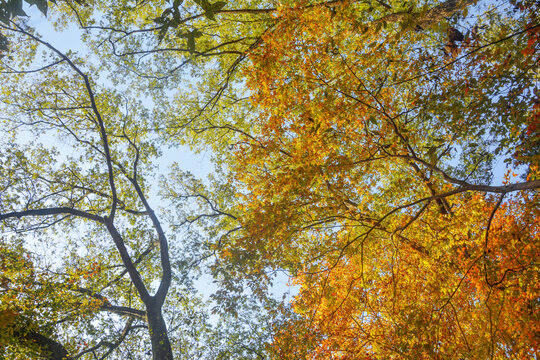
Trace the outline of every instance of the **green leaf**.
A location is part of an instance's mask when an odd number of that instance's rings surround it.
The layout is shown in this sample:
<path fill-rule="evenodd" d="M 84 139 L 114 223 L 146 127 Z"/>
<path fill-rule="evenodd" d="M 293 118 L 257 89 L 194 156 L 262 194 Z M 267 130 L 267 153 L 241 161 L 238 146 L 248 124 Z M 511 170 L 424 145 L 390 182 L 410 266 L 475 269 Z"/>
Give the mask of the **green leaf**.
<path fill-rule="evenodd" d="M 208 9 L 205 13 L 205 15 L 208 19 L 213 20 L 215 20 L 214 13 L 211 9 Z"/>
<path fill-rule="evenodd" d="M 28 4 L 33 5 L 34 5 L 45 15 L 47 15 L 48 5 L 48 4 L 47 0 L 26 0 Z"/>
<path fill-rule="evenodd" d="M 227 3 L 223 1 L 219 1 L 217 2 L 212 4 L 205 0 L 202 0 L 201 4 L 200 4 L 204 11 L 205 11 L 205 15 L 207 18 L 211 20 L 215 20 L 215 13 L 219 12 L 226 4 Z"/>
<path fill-rule="evenodd" d="M 195 51 L 195 37 L 193 33 L 190 33 L 187 38 L 187 43 L 188 49 L 190 53 L 194 53 Z"/>
<path fill-rule="evenodd" d="M 159 30 L 158 35 L 158 43 L 162 43 L 161 42 L 164 38 L 168 30 L 169 26 L 170 25 L 166 24 Z"/>
<path fill-rule="evenodd" d="M 5 5 L 9 15 L 9 19 L 13 18 L 17 16 L 27 16 L 27 15 L 22 9 L 22 0 L 11 0 Z"/>
<path fill-rule="evenodd" d="M 219 1 L 215 3 L 212 6 L 213 11 L 216 12 L 220 11 L 226 4 L 226 2 L 224 1 Z"/>

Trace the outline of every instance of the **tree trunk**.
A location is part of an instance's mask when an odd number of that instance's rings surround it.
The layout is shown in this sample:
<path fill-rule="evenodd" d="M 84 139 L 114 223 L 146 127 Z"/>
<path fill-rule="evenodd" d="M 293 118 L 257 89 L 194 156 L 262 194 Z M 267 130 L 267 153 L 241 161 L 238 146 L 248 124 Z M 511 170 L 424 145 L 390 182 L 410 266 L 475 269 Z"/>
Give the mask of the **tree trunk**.
<path fill-rule="evenodd" d="M 173 360 L 173 355 L 166 325 L 162 313 L 161 307 L 152 302 L 147 305 L 147 317 L 149 332 L 151 340 L 152 352 L 153 360 Z"/>
<path fill-rule="evenodd" d="M 68 351 L 58 342 L 35 331 L 24 332 L 24 330 L 20 331 L 16 331 L 14 335 L 19 337 L 24 345 L 30 348 L 38 348 L 42 358 L 48 360 L 70 360 L 73 358 L 68 356 Z"/>

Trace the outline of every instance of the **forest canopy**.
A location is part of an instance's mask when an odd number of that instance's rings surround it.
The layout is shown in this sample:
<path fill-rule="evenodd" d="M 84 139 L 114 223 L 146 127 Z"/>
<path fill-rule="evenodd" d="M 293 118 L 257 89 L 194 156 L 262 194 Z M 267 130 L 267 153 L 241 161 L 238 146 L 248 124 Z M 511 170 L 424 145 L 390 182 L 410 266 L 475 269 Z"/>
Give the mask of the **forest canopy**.
<path fill-rule="evenodd" d="M 532 0 L 475 1 L 471 0 L 422 1 L 346 0 L 221 1 L 193 0 L 156 1 L 60 0 L 8 1 L 0 3 L 0 112 L 0 355 L 12 359 L 527 359 L 540 356 L 540 82 L 540 3 Z M 188 172 L 188 158 L 205 155 L 212 171 L 206 179 Z M 72 45 L 68 40 L 75 34 L 81 41 Z"/>

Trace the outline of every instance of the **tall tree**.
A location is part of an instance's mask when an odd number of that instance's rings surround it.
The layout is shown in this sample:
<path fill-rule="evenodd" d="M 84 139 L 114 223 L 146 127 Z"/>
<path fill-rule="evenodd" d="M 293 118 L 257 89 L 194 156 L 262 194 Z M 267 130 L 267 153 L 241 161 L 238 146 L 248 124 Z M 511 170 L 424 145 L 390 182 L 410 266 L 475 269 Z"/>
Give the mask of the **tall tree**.
<path fill-rule="evenodd" d="M 231 156 L 231 178 L 242 192 L 237 202 L 242 229 L 227 238 L 221 255 L 253 274 L 280 269 L 289 270 L 301 290 L 294 304 L 300 318 L 274 342 L 278 358 L 505 358 L 538 356 L 538 305 L 533 294 L 538 292 L 538 211 L 538 58 L 540 21 L 536 2 L 508 2 L 492 8 L 488 3 L 463 1 L 419 2 L 373 2 L 339 1 L 329 3 L 297 2 L 279 7 L 276 24 L 262 38 L 260 46 L 249 55 L 250 65 L 244 71 L 256 111 L 250 133 L 237 143 Z M 492 173 L 504 163 L 517 168 L 519 179 L 492 184 Z"/>
<path fill-rule="evenodd" d="M 0 287 L 3 351 L 12 358 L 133 358 L 153 356 L 156 360 L 176 357 L 215 358 L 434 358 L 531 357 L 538 351 L 538 219 L 539 103 L 538 92 L 539 4 L 531 0 L 514 1 L 498 5 L 464 0 L 430 1 L 233 1 L 113 2 L 108 1 L 57 2 L 56 26 L 82 29 L 87 51 L 63 52 L 27 26 L 16 10 L 3 17 L 2 32 L 11 43 L 2 48 L 2 114 L 0 209 L 2 247 Z M 162 145 L 191 144 L 197 151 L 212 147 L 219 172 L 210 183 L 214 193 L 177 166 L 161 188 L 167 211 L 155 210 L 155 163 Z M 216 311 L 226 310 L 230 316 L 212 327 L 193 288 L 193 277 L 215 255 L 219 255 L 212 268 L 218 285 Z M 301 291 L 293 303 L 295 315 L 268 295 L 273 276 L 285 269 Z M 491 183 L 495 163 L 514 165 L 521 180 Z M 245 284 L 257 298 L 246 299 Z M 279 334 L 271 341 L 270 323 Z M 48 145 L 57 136 L 59 146 Z M 280 319 L 290 315 L 287 327 Z"/>
<path fill-rule="evenodd" d="M 5 165 L 3 177 L 2 226 L 15 232 L 43 229 L 63 220 L 68 225 L 86 228 L 89 234 L 94 234 L 91 242 L 83 242 L 83 247 L 77 252 L 87 252 L 97 260 L 83 263 L 83 267 L 91 267 L 91 271 L 75 270 L 78 276 L 97 272 L 101 265 L 114 269 L 115 260 L 103 258 L 99 251 L 108 248 L 100 242 L 108 237 L 116 249 L 115 258 L 119 260 L 125 270 L 117 274 L 108 270 L 111 283 L 122 282 L 124 274 L 128 275 L 134 294 L 144 310 L 125 310 L 129 318 L 136 317 L 145 321 L 152 344 L 152 352 L 155 359 L 173 359 L 172 352 L 162 310 L 172 279 L 168 240 L 160 222 L 147 199 L 147 190 L 142 177 L 150 168 L 149 158 L 157 151 L 145 132 L 148 115 L 137 103 L 126 104 L 127 112 L 120 112 L 121 96 L 117 93 L 96 90 L 97 86 L 85 69 L 81 59 L 75 59 L 42 40 L 23 24 L 14 22 L 3 27 L 18 43 L 13 46 L 19 57 L 5 62 L 3 87 L 6 121 L 4 130 L 7 138 L 2 153 Z M 55 149 L 42 142 L 30 141 L 22 145 L 25 134 L 28 138 L 44 136 L 51 130 L 59 132 L 74 150 Z M 140 268 L 153 265 L 141 263 L 155 247 L 158 254 L 157 269 L 148 274 L 141 274 Z M 94 283 L 80 292 L 105 303 L 96 286 L 107 288 L 108 283 Z M 44 50 L 48 61 L 43 65 L 31 64 L 37 49 Z M 69 273 L 64 275 L 64 282 L 77 282 Z M 136 227 L 126 233 L 125 222 L 131 223 Z M 156 291 L 151 290 L 149 282 L 158 280 Z M 30 131 L 20 135 L 19 131 Z M 131 330 L 127 324 L 125 331 Z"/>
<path fill-rule="evenodd" d="M 157 166 L 161 143 L 156 129 L 162 127 L 162 108 L 166 105 L 168 81 L 178 80 L 181 69 L 171 70 L 169 75 L 157 74 L 164 68 L 153 65 L 189 64 L 204 56 L 218 57 L 222 47 L 238 45 L 247 49 L 255 39 L 232 41 L 219 46 L 207 44 L 212 36 L 213 13 L 224 5 L 193 2 L 179 9 L 180 3 L 141 3 L 133 7 L 127 2 L 58 2 L 51 22 L 71 32 L 81 28 L 87 48 L 63 51 L 52 41 L 45 40 L 26 21 L 22 12 L 12 12 L 2 19 L 1 32 L 10 41 L 1 60 L 2 139 L 0 143 L 0 220 L 2 256 L 0 260 L 2 336 L 0 340 L 2 355 L 11 358 L 85 359 L 136 358 L 172 359 L 181 356 L 199 358 L 259 358 L 264 350 L 261 344 L 272 334 L 261 313 L 254 313 L 259 304 L 247 300 L 235 307 L 237 314 L 210 321 L 208 305 L 195 290 L 194 280 L 216 250 L 211 246 L 218 238 L 203 239 L 197 233 L 193 219 L 184 215 L 196 204 L 193 199 L 202 200 L 201 211 L 195 215 L 202 219 L 225 217 L 235 219 L 204 197 L 198 182 L 178 169 L 174 186 L 164 181 L 162 200 L 156 200 Z M 153 53 L 169 53 L 150 64 L 136 58 Z M 229 49 L 222 52 L 229 58 L 243 56 L 242 51 Z M 175 22 L 178 11 L 187 17 L 185 29 Z M 204 36 L 199 36 L 193 22 L 210 29 Z M 155 204 L 166 204 L 170 207 L 164 212 L 157 209 Z"/>

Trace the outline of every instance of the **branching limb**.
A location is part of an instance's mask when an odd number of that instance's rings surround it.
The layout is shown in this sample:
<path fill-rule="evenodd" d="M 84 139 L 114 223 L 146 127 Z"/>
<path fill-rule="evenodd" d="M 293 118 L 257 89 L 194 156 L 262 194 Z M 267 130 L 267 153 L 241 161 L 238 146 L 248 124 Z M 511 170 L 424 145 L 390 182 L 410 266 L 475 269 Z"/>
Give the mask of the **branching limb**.
<path fill-rule="evenodd" d="M 90 83 L 89 77 L 76 65 L 73 62 L 69 57 L 49 43 L 43 40 L 14 23 L 12 24 L 16 27 L 12 28 L 3 26 L 1 27 L 7 30 L 18 32 L 30 38 L 36 42 L 46 47 L 55 53 L 73 69 L 84 81 L 86 91 L 89 98 L 93 113 L 96 118 L 102 142 L 103 150 L 105 155 L 105 159 L 108 170 L 109 185 L 111 186 L 112 201 L 109 218 L 114 219 L 117 203 L 118 201 L 116 187 L 114 179 L 114 173 L 111 155 L 104 122 L 96 103 L 93 89 Z"/>

